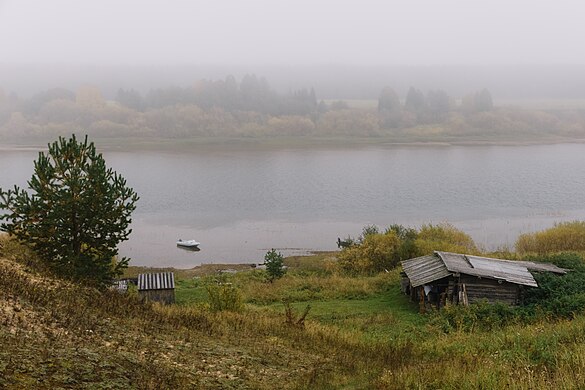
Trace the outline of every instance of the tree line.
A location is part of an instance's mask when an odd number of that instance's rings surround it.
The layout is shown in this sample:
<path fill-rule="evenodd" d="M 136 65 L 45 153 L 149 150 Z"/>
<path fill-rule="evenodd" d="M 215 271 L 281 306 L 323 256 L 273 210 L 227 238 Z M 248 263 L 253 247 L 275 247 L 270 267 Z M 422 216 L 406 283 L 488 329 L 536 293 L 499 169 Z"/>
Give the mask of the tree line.
<path fill-rule="evenodd" d="M 201 80 L 190 86 L 152 89 L 145 94 L 133 89 L 119 89 L 114 101 L 105 99 L 98 87 L 83 86 L 74 91 L 56 87 L 24 99 L 0 89 L 0 140 L 61 136 L 75 130 L 82 130 L 93 137 L 216 137 L 315 136 L 335 137 L 342 136 L 372 137 L 381 136 L 394 138 L 398 141 L 411 141 L 469 137 L 484 138 L 542 136 L 552 134 L 570 137 L 585 136 L 585 112 L 581 110 L 532 110 L 509 107 L 495 107 L 490 91 L 486 89 L 475 91 L 458 98 L 451 97 L 443 90 L 422 91 L 412 86 L 402 99 L 391 87 L 382 88 L 376 106 L 354 107 L 343 101 L 319 101 L 313 88 L 304 88 L 281 94 L 275 92 L 264 78 L 248 74 L 239 82 L 231 75 L 222 80 Z"/>
<path fill-rule="evenodd" d="M 494 107 L 491 93 L 486 89 L 469 94 L 463 97 L 460 105 L 443 90 L 429 90 L 426 95 L 420 90 L 410 86 L 403 105 L 398 95 L 391 87 L 386 87 L 381 91 L 378 101 L 378 111 L 380 115 L 381 125 L 387 128 L 398 128 L 422 124 L 442 123 L 446 120 L 449 113 L 458 111 L 467 114 L 486 112 L 492 111 Z"/>

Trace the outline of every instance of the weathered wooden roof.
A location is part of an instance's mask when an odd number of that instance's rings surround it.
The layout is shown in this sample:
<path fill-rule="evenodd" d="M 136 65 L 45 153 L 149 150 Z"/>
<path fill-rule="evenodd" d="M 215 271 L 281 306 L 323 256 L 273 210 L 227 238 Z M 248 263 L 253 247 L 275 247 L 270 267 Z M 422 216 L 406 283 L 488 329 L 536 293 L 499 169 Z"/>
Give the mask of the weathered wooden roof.
<path fill-rule="evenodd" d="M 522 261 L 518 263 L 520 263 L 525 265 L 528 269 L 532 271 L 543 272 L 549 272 L 561 274 L 566 274 L 568 270 L 566 269 L 561 268 L 553 264 L 547 263 L 538 263 L 527 261 Z"/>
<path fill-rule="evenodd" d="M 175 285 L 174 272 L 163 272 L 159 273 L 138 274 L 138 291 L 151 290 L 174 289 Z"/>
<path fill-rule="evenodd" d="M 521 261 L 504 260 L 446 252 L 435 251 L 434 255 L 420 257 L 408 260 L 402 262 L 404 271 L 408 277 L 412 286 L 416 287 L 458 273 L 504 281 L 516 284 L 537 287 L 537 283 L 530 271 L 559 273 L 563 275 L 567 271 L 552 264 Z"/>
<path fill-rule="evenodd" d="M 457 256 L 461 258 L 457 261 L 458 269 L 449 269 L 453 272 L 457 272 L 479 277 L 501 280 L 516 284 L 536 287 L 538 286 L 533 276 L 524 265 L 518 264 L 518 262 L 501 260 L 472 256 L 468 256 L 461 254 L 457 254 L 437 252 L 438 257 L 446 256 L 450 261 Z M 466 268 L 459 267 L 464 261 L 468 264 Z"/>
<path fill-rule="evenodd" d="M 416 287 L 451 275 L 444 263 L 438 256 L 432 255 L 410 259 L 402 262 L 403 270 L 407 275 L 412 286 Z"/>

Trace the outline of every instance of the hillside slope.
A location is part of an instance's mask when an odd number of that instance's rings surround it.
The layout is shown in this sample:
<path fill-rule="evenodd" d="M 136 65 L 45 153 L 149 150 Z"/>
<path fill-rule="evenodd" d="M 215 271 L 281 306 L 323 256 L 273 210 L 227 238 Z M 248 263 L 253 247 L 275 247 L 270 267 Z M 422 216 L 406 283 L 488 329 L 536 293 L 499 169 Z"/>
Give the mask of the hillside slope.
<path fill-rule="evenodd" d="M 233 274 L 230 281 L 246 283 L 266 298 L 275 298 L 264 302 L 250 303 L 239 313 L 213 313 L 195 302 L 165 307 L 140 303 L 136 297 L 112 292 L 101 292 L 56 279 L 32 270 L 32 258 L 25 248 L 6 248 L 0 235 L 0 388 L 23 389 L 89 388 L 94 389 L 231 389 L 319 389 L 342 388 L 360 389 L 431 388 L 460 389 L 509 389 L 582 388 L 585 381 L 585 315 L 581 306 L 569 306 L 576 309 L 570 319 L 541 316 L 526 323 L 522 321 L 500 324 L 487 305 L 479 305 L 472 310 L 454 306 L 444 309 L 443 314 L 418 315 L 399 292 L 399 281 L 392 273 L 370 278 L 288 272 L 280 283 L 257 282 L 254 274 Z M 315 298 L 290 302 L 298 307 L 313 306 L 304 326 L 286 324 L 281 304 L 293 290 L 315 293 Z M 371 286 L 381 283 L 387 288 L 349 297 L 330 297 L 327 292 L 341 288 L 351 290 L 363 283 Z M 183 283 L 184 294 L 193 293 L 193 285 Z M 308 264 L 316 262 L 313 258 L 302 260 Z"/>
<path fill-rule="evenodd" d="M 275 337 L 268 343 L 260 343 L 252 338 L 240 337 L 236 332 L 229 335 L 203 315 L 186 308 L 167 308 L 141 304 L 137 299 L 112 292 L 104 293 L 32 273 L 23 265 L 3 257 L 0 261 L 0 346 L 0 388 L 141 388 L 152 389 L 175 388 L 274 388 L 301 387 L 315 366 L 324 357 L 305 352 L 301 354 Z"/>

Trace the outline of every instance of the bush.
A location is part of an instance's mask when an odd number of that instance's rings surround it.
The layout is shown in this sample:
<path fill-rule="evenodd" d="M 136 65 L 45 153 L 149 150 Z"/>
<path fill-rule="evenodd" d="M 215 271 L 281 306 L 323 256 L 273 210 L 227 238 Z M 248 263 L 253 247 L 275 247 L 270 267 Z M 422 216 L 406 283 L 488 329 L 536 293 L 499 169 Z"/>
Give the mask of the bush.
<path fill-rule="evenodd" d="M 472 254 L 478 253 L 478 249 L 471 237 L 462 231 L 447 223 L 435 225 L 431 224 L 421 226 L 414 244 L 416 248 L 417 257 L 431 254 L 435 251 L 442 251 L 459 253 Z"/>
<path fill-rule="evenodd" d="M 470 236 L 449 224 L 434 225 L 430 224 L 421 226 L 420 231 L 395 224 L 388 227 L 382 235 L 375 225 L 365 226 L 357 244 L 343 249 L 338 257 L 338 264 L 343 271 L 355 273 L 373 273 L 391 269 L 399 265 L 401 261 L 420 256 L 431 254 L 436 250 L 471 254 L 477 253 L 478 249 Z"/>
<path fill-rule="evenodd" d="M 394 255 L 396 263 L 400 262 L 400 261 L 416 257 L 417 255 L 417 250 L 416 246 L 415 241 L 418 236 L 417 230 L 410 228 L 405 227 L 397 224 L 393 224 L 386 229 L 386 233 L 391 231 L 395 233 L 400 240 L 400 247 Z"/>
<path fill-rule="evenodd" d="M 585 312 L 585 264 L 581 255 L 574 253 L 563 253 L 549 256 L 530 257 L 528 260 L 546 262 L 571 270 L 564 275 L 558 275 L 550 273 L 533 273 L 536 280 L 540 288 L 531 288 L 526 290 L 524 301 L 526 305 L 532 308 L 538 307 L 543 311 L 554 317 L 572 318 L 575 314 Z"/>
<path fill-rule="evenodd" d="M 531 253 L 541 255 L 565 251 L 585 251 L 585 221 L 573 221 L 569 222 L 556 223 L 554 227 L 537 232 L 524 234 L 520 235 L 516 242 L 516 251 L 522 254 Z"/>
<path fill-rule="evenodd" d="M 360 245 L 344 249 L 337 258 L 341 269 L 347 272 L 360 273 L 374 273 L 393 268 L 398 265 L 398 260 L 395 255 L 398 251 L 401 244 L 400 240 L 394 231 L 389 231 L 384 234 L 376 234 L 374 233 L 366 235 Z"/>
<path fill-rule="evenodd" d="M 360 237 L 358 241 L 360 243 L 364 241 L 368 236 L 380 234 L 379 228 L 375 225 L 367 225 L 363 227 L 361 236 Z"/>
<path fill-rule="evenodd" d="M 225 311 L 240 311 L 242 308 L 242 299 L 240 291 L 230 283 L 219 283 L 215 284 L 210 284 L 205 287 L 208 295 L 210 310 L 214 312 Z"/>

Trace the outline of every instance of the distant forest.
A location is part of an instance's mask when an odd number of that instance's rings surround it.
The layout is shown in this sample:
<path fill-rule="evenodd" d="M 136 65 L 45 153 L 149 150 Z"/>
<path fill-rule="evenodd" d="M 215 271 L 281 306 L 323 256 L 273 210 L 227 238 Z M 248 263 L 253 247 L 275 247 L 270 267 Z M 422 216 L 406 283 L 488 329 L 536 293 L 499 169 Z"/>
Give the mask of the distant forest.
<path fill-rule="evenodd" d="M 276 136 L 363 137 L 385 137 L 399 142 L 468 139 L 505 140 L 536 139 L 552 135 L 559 137 L 585 138 L 585 110 L 576 109 L 536 110 L 508 107 L 494 107 L 492 96 L 488 89 L 471 91 L 464 96 L 454 97 L 440 89 L 423 91 L 411 86 L 406 95 L 401 97 L 390 87 L 381 87 L 377 105 L 352 105 L 342 100 L 328 101 L 320 100 L 316 91 L 310 87 L 278 94 L 265 79 L 252 75 L 246 75 L 239 82 L 231 75 L 222 80 L 201 80 L 188 87 L 155 88 L 145 93 L 132 89 L 119 89 L 113 100 L 106 100 L 97 86 L 82 86 L 74 92 L 63 88 L 53 88 L 25 98 L 0 90 L 0 140 L 6 141 L 52 137 L 81 131 L 95 137 L 151 137 L 174 138 L 205 137 L 272 137 Z"/>

